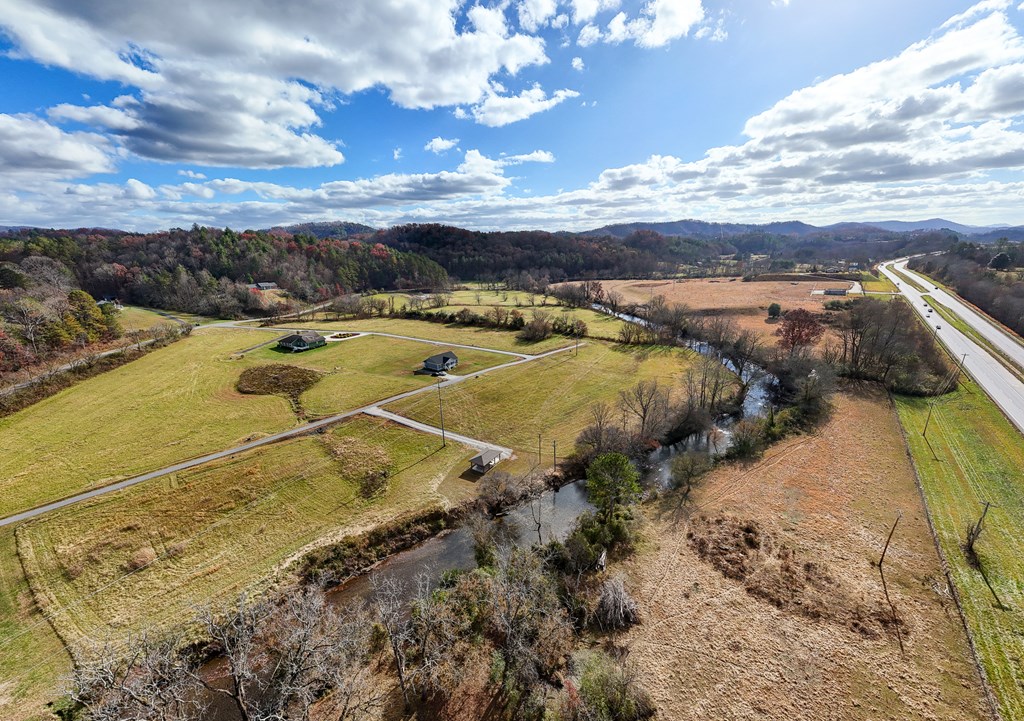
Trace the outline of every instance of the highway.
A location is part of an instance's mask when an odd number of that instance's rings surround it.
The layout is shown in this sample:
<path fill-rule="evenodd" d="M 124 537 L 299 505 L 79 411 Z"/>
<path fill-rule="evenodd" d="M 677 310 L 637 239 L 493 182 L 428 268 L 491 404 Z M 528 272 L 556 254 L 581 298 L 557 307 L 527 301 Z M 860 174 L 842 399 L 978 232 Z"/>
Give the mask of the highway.
<path fill-rule="evenodd" d="M 902 295 L 910 302 L 914 309 L 926 322 L 932 331 L 958 361 L 962 359 L 965 370 L 1002 410 L 1018 429 L 1024 432 L 1024 384 L 995 357 L 992 352 L 965 335 L 935 313 L 929 318 L 924 295 L 928 295 L 949 309 L 980 335 L 1024 365 L 1024 346 L 1010 337 L 993 322 L 968 307 L 959 299 L 944 291 L 936 289 L 934 283 L 906 268 L 907 257 L 881 264 L 878 269 L 898 286 Z M 893 266 L 928 290 L 920 292 L 893 272 Z"/>

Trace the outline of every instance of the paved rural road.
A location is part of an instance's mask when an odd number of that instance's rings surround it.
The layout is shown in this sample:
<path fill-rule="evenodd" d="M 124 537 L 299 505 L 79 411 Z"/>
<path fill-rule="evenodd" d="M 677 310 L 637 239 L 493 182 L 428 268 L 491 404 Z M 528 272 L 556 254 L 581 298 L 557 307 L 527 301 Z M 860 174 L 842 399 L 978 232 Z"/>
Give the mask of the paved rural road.
<path fill-rule="evenodd" d="M 297 436 L 310 433 L 360 414 L 381 415 L 381 406 L 426 392 L 435 392 L 437 387 L 445 388 L 485 374 L 519 365 L 557 354 L 573 351 L 571 346 L 540 354 L 527 356 L 501 351 L 492 351 L 500 354 L 517 356 L 517 360 L 482 370 L 467 376 L 459 376 L 389 397 L 372 404 L 306 424 L 227 449 L 182 462 L 79 494 L 10 516 L 0 519 L 0 527 L 15 524 L 93 498 L 130 487 L 143 482 L 186 470 L 239 453 Z M 493 448 L 501 452 L 512 450 L 459 436 L 471 446 L 477 448 Z M 421 429 L 440 435 L 440 430 L 424 425 Z M 403 418 L 401 422 L 409 426 L 415 422 Z M 455 440 L 456 436 L 452 434 L 445 434 Z"/>
<path fill-rule="evenodd" d="M 419 422 L 384 410 L 377 406 L 366 408 L 363 412 L 367 415 L 383 418 L 408 427 L 427 433 L 439 436 L 443 436 L 449 439 L 480 450 L 495 450 L 503 459 L 512 456 L 512 449 L 489 443 L 447 431 L 442 432 L 440 428 Z"/>
<path fill-rule="evenodd" d="M 946 292 L 935 289 L 935 285 L 926 278 L 906 269 L 907 257 L 881 264 L 879 269 L 892 281 L 897 284 L 903 296 L 907 298 L 917 313 L 928 322 L 929 327 L 958 360 L 966 357 L 963 362 L 965 369 L 1020 430 L 1024 433 L 1024 384 L 1012 373 L 988 350 L 933 313 L 934 318 L 927 317 L 924 295 L 928 295 L 949 308 L 977 332 L 999 348 L 1012 340 L 992 322 L 966 307 L 963 303 Z M 892 271 L 893 266 L 926 289 L 924 293 L 914 288 Z M 1024 348 L 1014 342 L 1008 354 L 1015 359 L 1020 357 L 1024 366 Z M 1002 342 L 996 344 L 996 335 L 1002 336 Z M 968 311 L 961 315 L 960 309 Z"/>

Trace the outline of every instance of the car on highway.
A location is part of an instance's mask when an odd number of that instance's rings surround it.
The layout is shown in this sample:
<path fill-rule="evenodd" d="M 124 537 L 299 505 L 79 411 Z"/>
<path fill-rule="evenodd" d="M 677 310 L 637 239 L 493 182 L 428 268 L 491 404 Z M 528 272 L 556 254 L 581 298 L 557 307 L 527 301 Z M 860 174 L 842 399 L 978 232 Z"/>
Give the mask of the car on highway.
<path fill-rule="evenodd" d="M 941 330 L 941 325 L 936 325 L 936 329 L 938 330 Z"/>

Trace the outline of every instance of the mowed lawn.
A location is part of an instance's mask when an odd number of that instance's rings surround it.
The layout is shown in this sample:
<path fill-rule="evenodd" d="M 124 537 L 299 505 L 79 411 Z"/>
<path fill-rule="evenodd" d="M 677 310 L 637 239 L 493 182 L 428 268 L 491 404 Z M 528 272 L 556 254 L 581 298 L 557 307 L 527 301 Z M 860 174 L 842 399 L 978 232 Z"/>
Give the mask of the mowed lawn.
<path fill-rule="evenodd" d="M 929 505 L 932 519 L 964 607 L 982 664 L 998 698 L 1003 719 L 1024 719 L 1024 515 L 1024 438 L 977 386 L 968 383 L 954 393 L 939 399 L 935 404 L 927 435 L 930 447 L 921 434 L 928 416 L 928 399 L 897 398 L 897 407 Z M 968 525 L 976 522 L 982 511 L 984 501 L 993 502 L 976 548 L 984 575 L 968 563 L 962 549 Z"/>
<path fill-rule="evenodd" d="M 307 413 L 314 415 L 329 415 L 364 406 L 396 394 L 431 384 L 435 380 L 428 374 L 416 374 L 427 357 L 445 351 L 445 347 L 416 341 L 396 339 L 379 336 L 364 336 L 336 342 L 330 342 L 324 347 L 296 354 L 279 352 L 270 347 L 261 348 L 246 355 L 247 359 L 254 362 L 271 362 L 295 364 L 328 373 L 302 396 L 301 401 Z M 510 356 L 482 351 L 454 348 L 460 362 L 454 373 L 467 375 L 516 359 Z"/>
<path fill-rule="evenodd" d="M 527 354 L 537 354 L 572 345 L 573 339 L 555 335 L 539 342 L 526 342 L 518 339 L 516 332 L 445 324 L 423 321 L 384 317 L 355 320 L 320 321 L 303 319 L 302 326 L 326 333 L 332 331 L 374 331 L 435 341 L 473 346 L 483 349 L 490 349 Z"/>
<path fill-rule="evenodd" d="M 463 500 L 475 492 L 474 484 L 460 478 L 475 451 L 452 442 L 442 449 L 440 439 L 380 419 L 361 416 L 339 426 L 327 437 L 308 437 L 253 451 L 222 462 L 141 485 L 27 522 L 18 528 L 18 548 L 37 595 L 61 635 L 72 644 L 188 618 L 192 606 L 220 602 L 246 589 L 258 589 L 306 545 L 323 538 L 363 532 L 404 512 Z M 358 484 L 359 472 L 371 466 L 389 468 L 388 487 L 379 495 L 367 497 Z M 328 443 L 340 444 L 332 455 Z"/>
<path fill-rule="evenodd" d="M 516 449 L 518 462 L 508 467 L 512 470 L 527 470 L 537 463 L 538 434 L 541 438 L 542 464 L 550 467 L 553 453 L 552 441 L 557 441 L 558 457 L 569 455 L 580 431 L 591 422 L 591 407 L 602 401 L 615 406 L 621 390 L 630 389 L 638 380 L 655 379 L 668 388 L 675 387 L 694 356 L 689 350 L 665 347 L 637 348 L 614 345 L 597 341 L 588 341 L 580 346 L 578 356 L 569 351 L 527 363 L 478 379 L 471 379 L 443 390 L 444 420 L 448 430 Z M 437 396 L 429 395 L 405 399 L 388 406 L 388 410 L 437 426 L 440 420 Z"/>
<path fill-rule="evenodd" d="M 274 396 L 245 396 L 233 388 L 244 362 L 230 360 L 231 353 L 275 337 L 274 332 L 213 329 L 198 332 L 119 368 L 84 381 L 0 421 L 0 517 L 126 477 L 236 444 L 256 434 L 277 432 L 293 426 L 297 422 L 285 398 Z"/>
<path fill-rule="evenodd" d="M 59 678 L 70 671 L 70 658 L 47 620 L 34 606 L 30 590 L 16 552 L 14 528 L 0 528 L 0 718 L 7 720 L 40 719 L 54 719 L 44 705 L 55 698 Z"/>

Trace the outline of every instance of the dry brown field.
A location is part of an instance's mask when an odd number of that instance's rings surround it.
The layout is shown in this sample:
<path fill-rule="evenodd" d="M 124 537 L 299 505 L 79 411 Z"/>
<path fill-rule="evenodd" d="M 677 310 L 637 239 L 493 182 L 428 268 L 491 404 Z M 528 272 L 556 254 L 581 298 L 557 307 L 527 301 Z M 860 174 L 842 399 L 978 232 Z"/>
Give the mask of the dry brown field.
<path fill-rule="evenodd" d="M 707 476 L 690 505 L 680 509 L 670 495 L 648 510 L 647 547 L 626 564 L 627 582 L 641 606 L 642 622 L 621 640 L 658 706 L 661 719 L 925 719 L 959 721 L 989 717 L 961 623 L 945 582 L 895 415 L 883 393 L 839 394 L 832 419 L 814 435 L 800 436 L 775 445 L 756 464 L 722 466 Z M 889 590 L 900 619 L 906 655 L 901 654 L 876 564 L 898 510 L 903 514 L 884 563 Z"/>
<path fill-rule="evenodd" d="M 615 280 L 602 282 L 604 289 L 618 291 L 628 303 L 647 303 L 653 296 L 662 295 L 669 303 L 682 304 L 694 311 L 708 315 L 721 315 L 734 319 L 741 329 L 748 329 L 769 337 L 775 332 L 776 323 L 767 319 L 767 307 L 777 301 L 784 311 L 800 308 L 821 313 L 825 301 L 836 298 L 829 296 L 811 295 L 811 291 L 832 288 L 850 288 L 850 282 L 833 282 L 815 281 L 797 282 L 781 281 L 743 282 L 740 278 L 703 279 L 655 281 L 647 280 Z"/>

